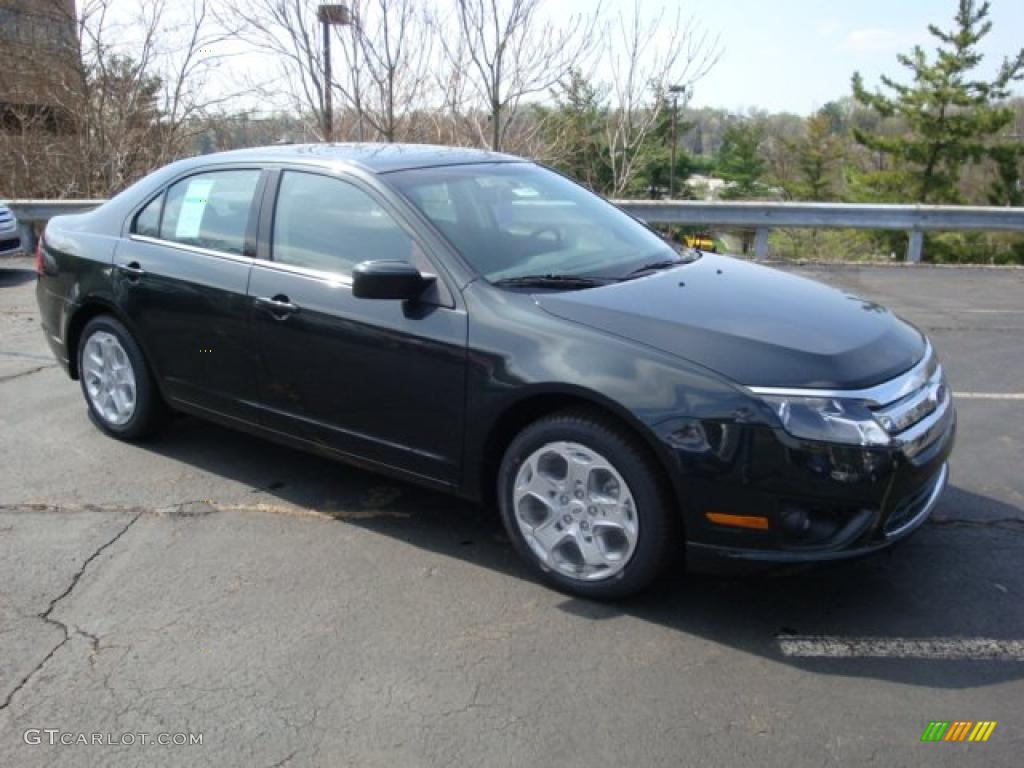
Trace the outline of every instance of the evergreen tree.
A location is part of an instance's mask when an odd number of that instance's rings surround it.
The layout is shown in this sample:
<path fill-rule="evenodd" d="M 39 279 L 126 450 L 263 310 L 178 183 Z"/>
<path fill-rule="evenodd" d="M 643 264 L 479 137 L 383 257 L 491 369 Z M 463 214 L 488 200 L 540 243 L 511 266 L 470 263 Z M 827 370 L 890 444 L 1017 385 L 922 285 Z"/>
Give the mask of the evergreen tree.
<path fill-rule="evenodd" d="M 830 132 L 834 134 L 842 134 L 846 128 L 846 116 L 844 112 L 842 104 L 838 101 L 833 100 L 828 102 L 819 110 L 819 114 L 828 117 Z"/>
<path fill-rule="evenodd" d="M 658 92 L 653 109 L 658 110 L 658 117 L 652 129 L 645 138 L 639 172 L 632 186 L 632 191 L 643 194 L 651 198 L 668 197 L 671 184 L 671 171 L 672 161 L 671 150 L 673 138 L 672 121 L 673 101 L 670 95 Z M 675 173 L 675 199 L 689 199 L 692 195 L 685 181 L 692 171 L 692 159 L 683 140 L 694 124 L 683 119 L 681 113 L 677 117 L 676 133 L 677 147 Z"/>
<path fill-rule="evenodd" d="M 881 83 L 892 93 L 868 92 L 859 73 L 855 73 L 852 83 L 855 99 L 883 117 L 899 116 L 908 129 L 898 135 L 884 135 L 854 128 L 854 135 L 858 143 L 891 160 L 887 167 L 854 177 L 862 198 L 888 200 L 912 200 L 922 203 L 954 203 L 962 201 L 957 185 L 966 163 L 980 161 L 990 150 L 991 139 L 1013 120 L 1013 111 L 1001 103 L 1010 95 L 1010 83 L 1024 78 L 1024 48 L 1011 59 L 1005 59 L 991 82 L 978 79 L 973 73 L 983 59 L 978 43 L 992 30 L 988 1 L 960 0 L 954 31 L 946 32 L 931 24 L 928 30 L 939 42 L 933 61 L 919 45 L 908 54 L 898 55 L 898 60 L 912 75 L 912 82 L 906 85 L 884 75 Z"/>
<path fill-rule="evenodd" d="M 596 191 L 605 191 L 610 181 L 606 158 L 607 152 L 604 129 L 607 118 L 604 92 L 593 84 L 578 70 L 573 70 L 557 96 L 557 102 L 554 108 L 540 106 L 536 107 L 536 115 L 544 127 L 546 143 L 552 155 L 549 160 L 554 167 L 572 177 L 583 182 Z"/>
<path fill-rule="evenodd" d="M 988 195 L 988 202 L 995 206 L 1005 206 L 1024 207 L 1024 147 L 1019 143 L 1006 143 L 990 148 L 989 153 L 994 163 L 996 175 L 991 185 Z"/>
<path fill-rule="evenodd" d="M 716 164 L 716 170 L 719 176 L 733 184 L 723 191 L 723 197 L 730 199 L 754 198 L 764 191 L 761 180 L 765 173 L 765 163 L 760 152 L 760 146 L 764 136 L 763 128 L 755 122 L 746 121 L 734 123 L 726 128 Z"/>
<path fill-rule="evenodd" d="M 822 110 L 818 114 L 807 117 L 805 125 L 806 135 L 795 141 L 788 142 L 787 148 L 796 158 L 796 178 L 781 181 L 787 193 L 794 199 L 812 201 L 828 201 L 837 199 L 836 185 L 844 154 L 842 139 L 833 133 L 833 113 Z"/>

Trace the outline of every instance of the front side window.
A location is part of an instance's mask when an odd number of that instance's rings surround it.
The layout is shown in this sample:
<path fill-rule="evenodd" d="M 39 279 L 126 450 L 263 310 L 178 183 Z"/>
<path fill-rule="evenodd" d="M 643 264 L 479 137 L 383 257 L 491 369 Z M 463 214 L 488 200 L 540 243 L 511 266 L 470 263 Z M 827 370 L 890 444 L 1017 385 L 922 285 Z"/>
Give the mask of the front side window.
<path fill-rule="evenodd" d="M 230 170 L 197 174 L 177 182 L 168 189 L 160 234 L 161 239 L 234 254 L 243 254 L 245 237 L 253 198 L 260 175 L 258 170 Z"/>
<path fill-rule="evenodd" d="M 413 241 L 401 226 L 377 203 L 363 191 L 347 182 L 325 176 L 300 172 L 287 171 L 282 174 L 274 218 L 272 242 L 272 259 L 276 262 L 322 271 L 347 274 L 361 261 L 378 259 L 413 260 Z"/>
<path fill-rule="evenodd" d="M 584 277 L 620 278 L 638 268 L 656 261 L 680 259 L 672 247 L 636 220 L 593 193 L 554 172 L 526 163 L 458 165 L 396 172 L 382 177 L 415 205 L 441 231 L 464 258 L 490 281 L 537 275 L 566 275 Z"/>

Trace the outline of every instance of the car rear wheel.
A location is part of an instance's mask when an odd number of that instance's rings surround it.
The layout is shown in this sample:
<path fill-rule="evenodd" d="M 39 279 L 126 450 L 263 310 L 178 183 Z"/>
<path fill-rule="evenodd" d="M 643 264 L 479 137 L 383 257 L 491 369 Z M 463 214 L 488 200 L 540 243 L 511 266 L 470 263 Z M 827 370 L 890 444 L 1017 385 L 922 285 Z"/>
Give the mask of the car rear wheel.
<path fill-rule="evenodd" d="M 115 318 L 107 315 L 101 315 L 90 320 L 83 329 L 79 346 L 78 372 L 83 392 L 91 415 L 96 424 L 107 433 L 120 439 L 133 440 L 152 434 L 164 423 L 167 411 L 140 348 L 124 325 Z"/>
<path fill-rule="evenodd" d="M 546 581 L 563 590 L 581 596 L 600 599 L 624 597 L 642 590 L 660 574 L 674 549 L 675 516 L 658 469 L 651 454 L 633 434 L 605 416 L 585 410 L 569 410 L 542 419 L 525 428 L 508 447 L 499 472 L 498 495 L 504 525 L 518 551 Z"/>

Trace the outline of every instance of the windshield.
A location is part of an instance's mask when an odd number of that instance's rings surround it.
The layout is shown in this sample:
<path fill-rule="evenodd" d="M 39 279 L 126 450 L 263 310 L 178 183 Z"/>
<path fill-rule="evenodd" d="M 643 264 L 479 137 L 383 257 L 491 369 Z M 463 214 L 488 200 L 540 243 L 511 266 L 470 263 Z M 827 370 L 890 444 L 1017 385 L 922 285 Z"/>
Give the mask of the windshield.
<path fill-rule="evenodd" d="M 491 283 L 538 275 L 595 278 L 621 278 L 650 263 L 683 260 L 671 246 L 633 218 L 596 195 L 556 173 L 528 163 L 447 166 L 388 174 L 386 179 L 405 196 L 446 236 L 459 253 Z"/>

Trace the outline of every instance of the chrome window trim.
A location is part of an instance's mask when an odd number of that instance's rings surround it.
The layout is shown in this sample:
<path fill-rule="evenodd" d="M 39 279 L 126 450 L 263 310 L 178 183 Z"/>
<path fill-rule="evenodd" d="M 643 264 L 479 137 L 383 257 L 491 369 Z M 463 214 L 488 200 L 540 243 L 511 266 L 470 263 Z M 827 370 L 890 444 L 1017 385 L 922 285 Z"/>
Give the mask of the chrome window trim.
<path fill-rule="evenodd" d="M 934 374 L 938 364 L 930 342 L 926 342 L 926 348 L 922 359 L 908 371 L 890 380 L 869 388 L 856 390 L 745 386 L 747 390 L 758 396 L 824 398 L 836 398 L 863 401 L 870 406 L 885 406 L 914 393 L 927 383 Z"/>
<path fill-rule="evenodd" d="M 314 269 L 272 260 L 254 259 L 258 266 L 277 271 L 289 273 L 342 285 L 351 286 L 353 282 L 351 275 Z"/>
<path fill-rule="evenodd" d="M 274 271 L 286 272 L 327 282 L 333 285 L 340 285 L 348 287 L 353 286 L 353 279 L 351 275 L 325 271 L 261 259 L 255 259 L 256 266 L 268 268 Z M 432 278 L 436 280 L 441 278 L 434 272 L 421 272 L 421 276 L 428 279 Z"/>
<path fill-rule="evenodd" d="M 251 265 L 256 265 L 276 271 L 294 274 L 335 284 L 351 287 L 353 281 L 350 275 L 319 270 L 263 259 L 243 256 L 226 252 L 198 247 L 144 235 L 130 234 L 129 239 L 156 245 L 164 246 L 184 251 L 228 260 Z M 428 277 L 438 277 L 432 273 L 422 273 Z"/>
<path fill-rule="evenodd" d="M 131 233 L 129 239 L 150 244 L 164 246 L 193 253 L 249 264 L 255 263 L 256 259 L 238 254 L 193 246 L 174 241 Z"/>

